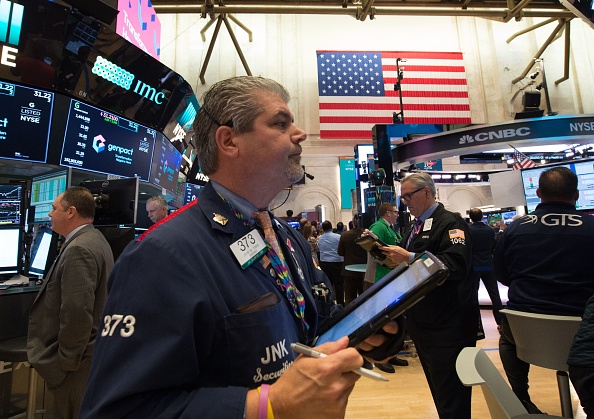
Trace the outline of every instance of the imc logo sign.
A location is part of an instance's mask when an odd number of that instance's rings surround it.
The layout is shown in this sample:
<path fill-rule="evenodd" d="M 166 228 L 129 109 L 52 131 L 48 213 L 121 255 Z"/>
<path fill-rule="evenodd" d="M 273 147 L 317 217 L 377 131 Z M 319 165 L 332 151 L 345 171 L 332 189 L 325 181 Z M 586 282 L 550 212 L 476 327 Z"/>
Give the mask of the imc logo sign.
<path fill-rule="evenodd" d="M 133 87 L 133 92 L 159 105 L 161 105 L 165 99 L 165 94 L 163 91 L 159 92 L 154 88 L 138 79 L 134 85 L 134 82 L 135 75 L 129 72 L 106 59 L 98 55 L 91 72 L 127 90 Z"/>
<path fill-rule="evenodd" d="M 11 45 L 18 46 L 21 32 L 24 9 L 22 5 L 11 2 L 7 0 L 0 0 L 0 42 L 7 43 Z M 0 55 L 0 64 L 12 67 L 16 67 L 16 54 L 18 53 L 18 49 L 3 44 Z"/>

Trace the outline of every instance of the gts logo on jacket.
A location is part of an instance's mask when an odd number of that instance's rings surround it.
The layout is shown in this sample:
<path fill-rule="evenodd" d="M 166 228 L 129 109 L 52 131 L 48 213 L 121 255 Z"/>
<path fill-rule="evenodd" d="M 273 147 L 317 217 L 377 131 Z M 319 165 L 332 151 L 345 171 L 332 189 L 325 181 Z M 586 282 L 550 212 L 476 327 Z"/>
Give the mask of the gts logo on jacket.
<path fill-rule="evenodd" d="M 573 214 L 563 214 L 551 213 L 543 215 L 540 219 L 541 224 L 548 226 L 560 226 L 577 227 L 582 225 L 583 223 L 581 215 Z M 538 216 L 533 214 L 529 214 L 522 218 L 522 224 L 526 224 L 529 223 L 533 224 L 537 224 L 539 220 Z"/>

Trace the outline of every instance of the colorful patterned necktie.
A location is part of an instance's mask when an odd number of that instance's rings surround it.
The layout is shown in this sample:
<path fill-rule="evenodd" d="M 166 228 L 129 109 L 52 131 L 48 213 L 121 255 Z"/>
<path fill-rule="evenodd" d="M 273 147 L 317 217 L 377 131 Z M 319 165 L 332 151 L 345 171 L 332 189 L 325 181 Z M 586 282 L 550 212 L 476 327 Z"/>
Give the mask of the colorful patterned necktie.
<path fill-rule="evenodd" d="M 304 297 L 295 285 L 288 271 L 288 267 L 274 231 L 269 213 L 266 211 L 256 211 L 251 215 L 258 222 L 264 233 L 265 239 L 270 247 L 268 254 L 274 268 L 285 289 L 287 298 L 290 303 L 297 318 L 301 320 L 306 330 L 310 329 L 305 319 L 305 304 Z"/>
<path fill-rule="evenodd" d="M 408 250 L 410 244 L 412 240 L 420 231 L 423 224 L 423 220 L 422 222 L 418 217 L 415 221 L 413 229 L 410 234 L 407 241 L 406 249 Z"/>

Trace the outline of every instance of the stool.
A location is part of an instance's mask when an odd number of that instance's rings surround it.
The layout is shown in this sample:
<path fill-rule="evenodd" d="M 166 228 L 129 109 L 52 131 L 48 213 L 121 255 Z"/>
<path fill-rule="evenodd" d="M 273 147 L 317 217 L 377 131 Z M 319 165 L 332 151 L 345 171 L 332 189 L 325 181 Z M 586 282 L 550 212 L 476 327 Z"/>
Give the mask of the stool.
<path fill-rule="evenodd" d="M 2 341 L 0 343 L 0 360 L 14 363 L 23 362 L 28 362 L 26 344 L 27 346 L 27 336 L 22 336 Z M 37 386 L 39 375 L 32 366 L 29 366 L 28 394 L 26 411 L 24 415 L 25 419 L 35 419 L 36 407 Z M 22 413 L 11 418 L 23 417 Z M 45 411 L 41 411 L 38 413 L 48 413 Z"/>

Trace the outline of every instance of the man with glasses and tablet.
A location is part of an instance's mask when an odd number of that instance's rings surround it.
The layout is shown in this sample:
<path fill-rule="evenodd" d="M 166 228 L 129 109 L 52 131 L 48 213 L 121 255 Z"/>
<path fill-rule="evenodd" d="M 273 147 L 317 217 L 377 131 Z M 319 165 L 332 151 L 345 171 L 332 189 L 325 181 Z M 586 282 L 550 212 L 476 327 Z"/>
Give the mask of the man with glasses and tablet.
<path fill-rule="evenodd" d="M 401 200 L 416 219 L 410 232 L 406 233 L 399 245 L 380 247 L 385 255 L 397 263 L 412 261 L 416 255 L 424 251 L 431 252 L 445 264 L 451 273 L 443 284 L 428 294 L 414 306 L 407 311 L 406 317 L 407 331 L 414 343 L 426 376 L 440 419 L 471 419 L 471 388 L 463 386 L 458 378 L 455 367 L 456 358 L 463 347 L 476 345 L 476 326 L 478 322 L 479 311 L 477 293 L 469 274 L 472 264 L 472 250 L 470 232 L 467 223 L 456 213 L 446 210 L 443 205 L 436 200 L 436 188 L 431 175 L 424 173 L 415 173 L 401 180 Z"/>

